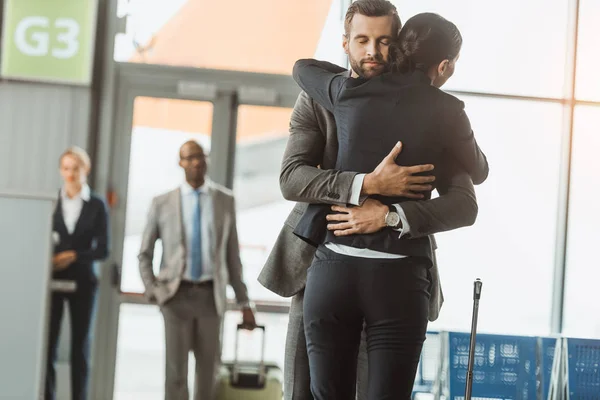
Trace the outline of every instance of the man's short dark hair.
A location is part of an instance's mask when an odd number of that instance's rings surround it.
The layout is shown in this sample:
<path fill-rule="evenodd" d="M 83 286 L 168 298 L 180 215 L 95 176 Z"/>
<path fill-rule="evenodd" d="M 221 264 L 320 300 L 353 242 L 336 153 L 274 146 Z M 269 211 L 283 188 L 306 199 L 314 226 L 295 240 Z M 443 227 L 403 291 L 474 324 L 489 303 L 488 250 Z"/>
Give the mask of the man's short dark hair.
<path fill-rule="evenodd" d="M 355 14 L 360 14 L 369 17 L 391 16 L 393 20 L 392 25 L 392 31 L 395 41 L 401 28 L 401 22 L 396 8 L 390 1 L 384 0 L 358 0 L 353 2 L 352 2 L 347 11 L 345 17 L 344 25 L 345 35 L 349 38 L 351 24 Z"/>

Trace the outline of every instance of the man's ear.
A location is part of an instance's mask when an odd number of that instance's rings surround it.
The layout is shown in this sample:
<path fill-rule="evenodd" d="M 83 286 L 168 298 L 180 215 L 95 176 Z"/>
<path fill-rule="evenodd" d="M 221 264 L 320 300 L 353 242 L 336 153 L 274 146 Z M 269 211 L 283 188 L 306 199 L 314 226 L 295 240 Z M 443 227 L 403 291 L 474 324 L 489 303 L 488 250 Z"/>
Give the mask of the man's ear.
<path fill-rule="evenodd" d="M 345 53 L 345 54 L 349 54 L 348 48 L 349 46 L 349 40 L 347 35 L 345 34 L 343 34 L 343 46 Z"/>

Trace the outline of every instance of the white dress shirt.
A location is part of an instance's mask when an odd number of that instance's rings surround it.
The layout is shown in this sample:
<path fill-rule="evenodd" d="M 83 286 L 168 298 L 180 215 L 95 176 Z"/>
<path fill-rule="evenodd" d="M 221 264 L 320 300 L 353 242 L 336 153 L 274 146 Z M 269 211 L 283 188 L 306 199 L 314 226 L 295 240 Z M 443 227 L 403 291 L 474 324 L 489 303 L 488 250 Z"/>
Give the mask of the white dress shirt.
<path fill-rule="evenodd" d="M 355 248 L 350 246 L 327 242 L 324 246 L 336 253 L 355 257 L 371 258 L 397 259 L 407 257 L 403 255 L 389 253 L 376 251 L 365 248 Z M 360 195 L 362 188 L 365 174 L 357 174 L 353 180 L 351 192 L 350 204 L 358 206 L 360 203 Z M 400 204 L 394 204 L 394 206 L 399 215 L 402 224 L 401 228 L 395 230 L 399 232 L 399 238 L 410 232 L 410 227 L 405 214 Z"/>
<path fill-rule="evenodd" d="M 82 210 L 84 202 L 89 202 L 91 194 L 90 188 L 87 184 L 83 184 L 79 193 L 73 197 L 69 198 L 64 187 L 60 190 L 61 201 L 63 220 L 69 234 L 73 234 L 74 231 Z"/>
<path fill-rule="evenodd" d="M 201 227 L 202 249 L 202 273 L 199 282 L 205 281 L 213 279 L 213 265 L 216 256 L 212 253 L 215 247 L 210 244 L 214 237 L 211 231 L 213 217 L 212 206 L 207 189 L 207 182 L 199 188 L 200 193 L 199 202 L 201 210 Z M 191 267 L 192 263 L 190 250 L 192 239 L 194 210 L 196 191 L 185 181 L 181 186 L 181 195 L 182 217 L 184 229 L 186 248 L 186 268 L 183 275 L 184 280 L 192 281 L 191 274 Z"/>

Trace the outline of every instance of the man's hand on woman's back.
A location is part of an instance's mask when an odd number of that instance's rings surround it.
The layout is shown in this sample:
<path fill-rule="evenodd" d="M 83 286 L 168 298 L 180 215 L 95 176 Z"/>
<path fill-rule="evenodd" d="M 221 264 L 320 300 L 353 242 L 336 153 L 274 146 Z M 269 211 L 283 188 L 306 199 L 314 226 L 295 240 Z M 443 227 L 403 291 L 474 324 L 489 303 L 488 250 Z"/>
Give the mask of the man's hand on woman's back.
<path fill-rule="evenodd" d="M 414 199 L 420 199 L 424 197 L 421 192 L 433 190 L 430 184 L 436 178 L 432 176 L 420 176 L 416 174 L 433 170 L 434 166 L 430 164 L 404 167 L 396 164 L 395 160 L 402 150 L 402 142 L 398 143 L 373 171 L 365 176 L 361 193 L 365 195 L 370 195 L 377 194 L 385 196 L 399 196 Z"/>

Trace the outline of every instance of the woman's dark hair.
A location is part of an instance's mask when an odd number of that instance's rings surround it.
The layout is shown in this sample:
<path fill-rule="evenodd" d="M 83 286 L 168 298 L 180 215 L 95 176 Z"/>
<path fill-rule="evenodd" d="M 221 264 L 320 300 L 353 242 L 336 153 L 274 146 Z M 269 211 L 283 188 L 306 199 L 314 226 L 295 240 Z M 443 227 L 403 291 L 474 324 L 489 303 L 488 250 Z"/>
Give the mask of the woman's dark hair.
<path fill-rule="evenodd" d="M 436 13 L 420 13 L 407 20 L 400 32 L 398 41 L 390 49 L 390 56 L 391 70 L 399 72 L 408 72 L 415 70 L 427 71 L 432 67 L 447 59 L 452 60 L 459 55 L 462 44 L 462 37 L 457 27 L 451 22 Z"/>

